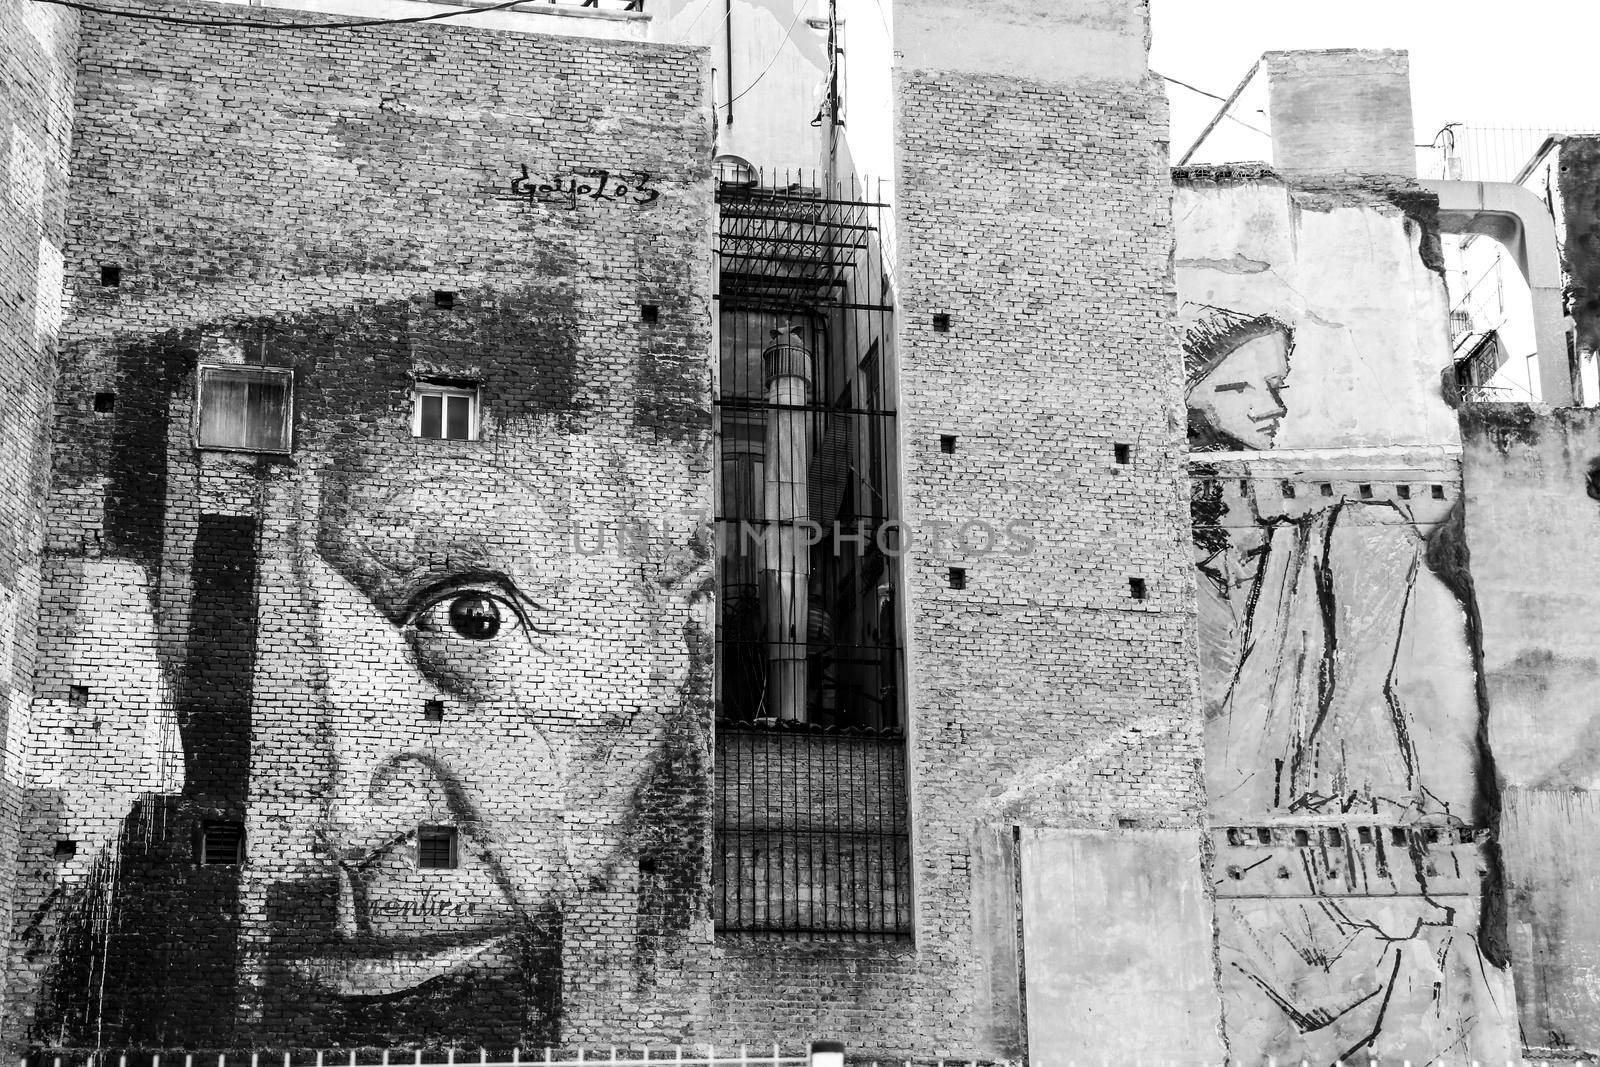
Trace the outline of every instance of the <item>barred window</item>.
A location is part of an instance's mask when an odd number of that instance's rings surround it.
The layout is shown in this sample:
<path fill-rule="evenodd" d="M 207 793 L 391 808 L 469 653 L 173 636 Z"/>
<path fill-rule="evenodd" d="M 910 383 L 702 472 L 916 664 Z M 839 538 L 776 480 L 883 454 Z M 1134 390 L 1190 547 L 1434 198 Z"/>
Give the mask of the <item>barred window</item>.
<path fill-rule="evenodd" d="M 417 865 L 421 868 L 454 868 L 458 866 L 458 846 L 457 831 L 454 827 L 436 826 L 423 826 L 419 828 L 417 840 Z"/>
<path fill-rule="evenodd" d="M 204 865 L 238 865 L 244 861 L 244 827 L 242 823 L 231 821 L 207 821 L 202 826 L 200 845 L 200 862 Z"/>

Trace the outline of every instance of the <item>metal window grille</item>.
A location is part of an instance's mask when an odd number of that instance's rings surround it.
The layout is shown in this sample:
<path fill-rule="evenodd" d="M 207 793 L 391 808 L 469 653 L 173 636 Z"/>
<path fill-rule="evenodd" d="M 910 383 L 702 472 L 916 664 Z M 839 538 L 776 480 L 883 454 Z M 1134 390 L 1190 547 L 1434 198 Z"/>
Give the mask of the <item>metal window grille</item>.
<path fill-rule="evenodd" d="M 458 864 L 457 831 L 452 827 L 425 827 L 419 828 L 417 842 L 418 866 L 422 868 L 455 868 Z"/>
<path fill-rule="evenodd" d="M 910 933 L 910 902 L 899 621 L 898 496 L 895 478 L 894 311 L 883 246 L 887 207 L 858 188 L 789 182 L 773 189 L 743 172 L 719 184 L 719 584 L 717 922 L 722 931 L 895 938 Z"/>
<path fill-rule="evenodd" d="M 236 865 L 243 862 L 244 830 L 242 823 L 234 822 L 205 822 L 202 826 L 200 854 L 202 865 Z"/>

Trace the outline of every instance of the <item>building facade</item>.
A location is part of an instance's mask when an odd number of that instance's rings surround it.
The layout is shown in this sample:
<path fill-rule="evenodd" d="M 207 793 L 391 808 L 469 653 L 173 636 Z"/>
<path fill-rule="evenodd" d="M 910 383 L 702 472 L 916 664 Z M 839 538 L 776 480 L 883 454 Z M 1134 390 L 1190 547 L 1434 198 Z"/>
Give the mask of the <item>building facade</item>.
<path fill-rule="evenodd" d="M 1592 1048 L 1585 992 L 1595 941 L 1583 921 L 1582 714 L 1562 711 L 1574 755 L 1556 770 L 1535 724 L 1590 676 L 1563 600 L 1502 561 L 1512 545 L 1551 543 L 1594 494 L 1578 414 L 1460 402 L 1441 237 L 1479 226 L 1455 185 L 1417 181 L 1402 53 L 1269 53 L 1260 67 L 1274 132 L 1270 162 L 1169 168 L 1165 96 L 1147 64 L 1148 12 L 1140 0 L 1074 0 L 1048 10 L 936 0 L 615 0 L 494 10 L 343 0 L 293 10 L 201 1 L 74 15 L 16 2 L 1 45 L 15 80 L 2 269 L 22 301 L 2 337 L 6 395 L 0 628 L 6 720 L 0 898 L 9 919 L 1 1038 L 9 1050 L 78 1059 L 100 1050 L 509 1049 L 844 1042 L 853 1056 L 1001 1060 L 1506 1060 L 1528 1045 Z M 1518 528 L 1536 488 L 1553 523 Z"/>

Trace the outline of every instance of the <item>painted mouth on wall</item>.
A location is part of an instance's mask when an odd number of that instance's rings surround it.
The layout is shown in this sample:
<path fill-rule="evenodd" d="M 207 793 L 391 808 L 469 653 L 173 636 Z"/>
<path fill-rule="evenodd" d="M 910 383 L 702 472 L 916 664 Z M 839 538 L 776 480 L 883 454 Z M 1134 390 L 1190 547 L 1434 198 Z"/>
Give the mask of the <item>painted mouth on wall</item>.
<path fill-rule="evenodd" d="M 299 975 L 324 987 L 336 995 L 348 997 L 372 997 L 393 995 L 411 990 L 429 981 L 497 962 L 509 968 L 518 952 L 513 931 L 499 930 L 469 941 L 459 938 L 428 938 L 352 943 L 347 951 L 292 961 L 291 966 Z"/>

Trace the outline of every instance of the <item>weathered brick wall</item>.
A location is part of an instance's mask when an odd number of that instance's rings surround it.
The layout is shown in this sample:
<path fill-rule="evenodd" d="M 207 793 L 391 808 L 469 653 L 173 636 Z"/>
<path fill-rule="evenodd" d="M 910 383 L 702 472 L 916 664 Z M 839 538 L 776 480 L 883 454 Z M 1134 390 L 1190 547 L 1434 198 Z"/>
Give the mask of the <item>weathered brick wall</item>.
<path fill-rule="evenodd" d="M 656 1040 L 682 1035 L 693 1001 L 675 977 L 708 941 L 709 551 L 701 514 L 709 504 L 709 119 L 702 105 L 703 57 L 693 49 L 435 27 L 301 33 L 194 28 L 91 17 L 84 24 L 65 272 L 71 308 L 64 335 L 36 723 L 33 730 L 13 979 L 29 998 L 7 1017 L 12 1035 L 41 1043 L 195 1045 Z M 287 457 L 195 449 L 196 367 L 205 362 L 292 370 L 294 449 Z M 410 436 L 411 388 L 424 377 L 476 383 L 483 399 L 480 441 L 426 441 Z M 243 823 L 246 863 L 198 865 L 199 838 L 216 824 Z M 454 828 L 460 865 L 422 870 L 415 858 L 419 825 Z M 619 523 L 670 531 L 632 554 L 582 552 Z M 452 621 L 465 610 L 498 616 L 491 634 L 472 639 Z M 510 196 L 525 164 L 534 194 Z M 313 18 L 250 8 L 252 19 Z"/>
<path fill-rule="evenodd" d="M 0 69 L 4 70 L 6 91 L 0 98 L 0 157 L 4 162 L 5 195 L 0 200 L 0 290 L 7 311 L 0 318 L 0 929 L 10 929 L 21 781 L 25 772 L 22 748 L 32 697 L 37 608 L 56 336 L 60 315 L 61 231 L 72 115 L 73 52 L 76 46 L 77 15 L 21 0 L 0 3 Z M 0 965 L 0 1018 L 8 1013 L 4 969 Z"/>
<path fill-rule="evenodd" d="M 1009 868 L 984 851 L 992 827 L 1087 827 L 1198 827 L 1203 809 L 1193 675 L 1193 582 L 1185 556 L 1180 481 L 1183 447 L 1179 374 L 1171 330 L 1169 187 L 1164 163 L 1165 107 L 1159 83 L 1139 77 L 1052 82 L 908 66 L 898 71 L 899 411 L 905 518 L 927 534 L 935 522 L 1026 523 L 1035 541 L 1024 554 L 963 552 L 947 532 L 935 552 L 924 535 L 907 559 L 916 947 L 800 943 L 784 954 L 731 944 L 722 949 L 717 988 L 728 1008 L 727 1035 L 839 1035 L 853 1049 L 963 1056 L 1017 1054 L 986 982 L 1010 983 L 1013 1011 L 1018 971 L 990 976 L 978 901 Z M 967 568 L 965 590 L 949 588 L 951 567 Z M 1132 578 L 1144 579 L 1148 599 L 1133 599 Z M 949 332 L 935 332 L 934 314 L 950 315 Z M 1130 464 L 1117 463 L 1118 443 L 1130 445 Z M 943 435 L 956 436 L 953 454 L 941 450 Z"/>

